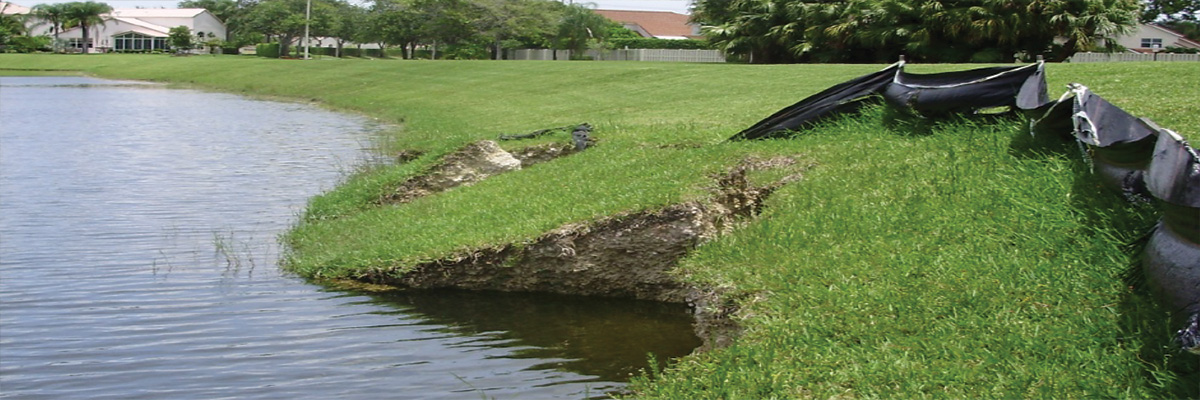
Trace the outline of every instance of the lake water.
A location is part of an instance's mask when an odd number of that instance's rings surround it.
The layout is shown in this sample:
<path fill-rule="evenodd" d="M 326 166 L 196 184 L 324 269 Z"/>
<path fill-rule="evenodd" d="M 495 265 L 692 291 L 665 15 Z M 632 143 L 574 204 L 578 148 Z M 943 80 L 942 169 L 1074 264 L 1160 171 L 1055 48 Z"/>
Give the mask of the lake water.
<path fill-rule="evenodd" d="M 377 129 L 370 121 L 300 104 L 254 101 L 231 95 L 164 88 L 157 85 L 73 77 L 0 77 L 0 397 L 25 399 L 104 398 L 121 399 L 570 398 L 593 397 L 621 388 L 653 351 L 660 359 L 685 355 L 698 345 L 684 307 L 657 303 L 541 295 L 412 291 L 376 294 L 326 289 L 280 272 L 276 237 L 294 223 L 308 197 L 334 186 L 349 168 L 370 160 L 369 146 Z"/>

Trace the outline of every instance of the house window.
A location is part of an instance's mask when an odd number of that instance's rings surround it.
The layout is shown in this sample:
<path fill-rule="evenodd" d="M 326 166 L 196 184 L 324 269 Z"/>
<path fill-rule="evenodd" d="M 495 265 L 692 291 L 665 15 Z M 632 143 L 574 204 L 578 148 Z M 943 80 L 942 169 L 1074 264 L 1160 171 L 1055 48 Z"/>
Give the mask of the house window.
<path fill-rule="evenodd" d="M 1141 38 L 1141 48 L 1163 48 L 1163 43 L 1161 38 Z"/>
<path fill-rule="evenodd" d="M 114 44 L 113 49 L 116 51 L 145 51 L 166 49 L 166 38 L 152 37 L 132 32 L 121 34 L 113 37 Z"/>

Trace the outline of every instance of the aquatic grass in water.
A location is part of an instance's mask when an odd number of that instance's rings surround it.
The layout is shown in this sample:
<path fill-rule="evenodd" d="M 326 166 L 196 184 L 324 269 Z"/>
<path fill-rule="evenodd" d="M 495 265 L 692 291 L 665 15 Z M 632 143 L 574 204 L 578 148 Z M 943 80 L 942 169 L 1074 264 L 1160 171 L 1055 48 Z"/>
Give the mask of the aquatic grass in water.
<path fill-rule="evenodd" d="M 72 57 L 0 55 L 3 65 L 83 69 L 106 76 L 171 81 L 236 92 L 310 100 L 405 125 L 395 148 L 425 151 L 422 159 L 358 177 L 310 203 L 307 217 L 287 239 L 295 246 L 291 265 L 304 276 L 348 276 L 367 268 L 402 267 L 483 247 L 523 242 L 557 226 L 704 197 L 712 182 L 708 175 L 728 169 L 746 156 L 801 155 L 816 166 L 769 198 L 764 214 L 741 229 L 699 247 L 680 267 L 680 275 L 697 284 L 733 288 L 744 293 L 740 317 L 747 333 L 731 347 L 689 357 L 633 385 L 639 398 L 953 397 L 1200 397 L 1200 360 L 1172 349 L 1167 314 L 1143 293 L 1126 288 L 1118 277 L 1130 261 L 1126 246 L 1157 218 L 1154 204 L 1132 204 L 1100 187 L 1073 143 L 1047 137 L 1030 138 L 1023 122 L 937 124 L 923 135 L 885 124 L 879 111 L 830 123 L 789 140 L 723 143 L 725 137 L 810 94 L 884 66 L 777 65 L 769 66 L 648 63 L 326 61 L 306 63 L 236 57 L 188 57 L 116 56 Z M 593 123 L 601 143 L 589 151 L 398 206 L 370 204 L 377 194 L 430 166 L 440 156 L 476 140 L 581 122 Z M 1118 106 L 1198 141 L 1200 70 L 1187 63 L 1047 64 L 1052 97 L 1068 82 L 1081 82 Z M 962 70 L 976 65 L 908 65 L 914 73 Z M 1170 85 L 1144 85 L 1146 76 L 1174 77 Z"/>

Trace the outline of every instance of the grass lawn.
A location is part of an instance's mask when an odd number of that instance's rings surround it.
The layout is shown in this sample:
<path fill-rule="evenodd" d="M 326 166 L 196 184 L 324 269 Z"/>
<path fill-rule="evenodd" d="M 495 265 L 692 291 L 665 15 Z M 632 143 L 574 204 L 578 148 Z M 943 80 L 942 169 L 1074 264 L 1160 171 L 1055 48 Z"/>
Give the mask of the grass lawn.
<path fill-rule="evenodd" d="M 681 359 L 664 371 L 653 371 L 633 382 L 640 398 L 949 397 L 1110 397 L 1169 398 L 1200 397 L 1200 359 L 1172 349 L 1167 314 L 1143 293 L 1127 288 L 1118 277 L 1131 261 L 1126 244 L 1135 240 L 1158 218 L 1154 204 L 1131 204 L 1100 187 L 1073 142 L 1028 135 L 1023 121 L 944 123 L 927 133 L 885 123 L 881 110 L 830 123 L 791 140 L 725 143 L 726 137 L 783 107 L 834 84 L 880 69 L 883 65 L 712 65 L 663 63 L 325 60 L 307 62 L 235 57 L 0 55 L 0 76 L 14 70 L 69 69 L 111 78 L 153 80 L 257 96 L 290 98 L 368 115 L 398 125 L 386 144 L 393 150 L 420 150 L 426 155 L 408 164 L 367 168 L 330 193 L 313 199 L 304 217 L 286 239 L 294 248 L 288 267 L 308 277 L 339 277 L 374 268 L 399 268 L 484 246 L 525 241 L 558 226 L 705 197 L 713 175 L 752 155 L 801 155 L 816 166 L 771 197 L 762 216 L 737 231 L 701 246 L 679 266 L 680 276 L 702 285 L 732 288 L 743 300 L 739 317 L 747 332 L 734 346 Z M 398 206 L 372 204 L 381 194 L 436 161 L 439 156 L 472 141 L 582 122 L 591 122 L 601 143 L 592 150 Z M 1193 63 L 1048 64 L 1053 97 L 1069 82 L 1081 82 L 1116 105 L 1200 142 L 1200 69 Z M 965 65 L 909 65 L 909 72 L 930 72 L 973 68 Z"/>

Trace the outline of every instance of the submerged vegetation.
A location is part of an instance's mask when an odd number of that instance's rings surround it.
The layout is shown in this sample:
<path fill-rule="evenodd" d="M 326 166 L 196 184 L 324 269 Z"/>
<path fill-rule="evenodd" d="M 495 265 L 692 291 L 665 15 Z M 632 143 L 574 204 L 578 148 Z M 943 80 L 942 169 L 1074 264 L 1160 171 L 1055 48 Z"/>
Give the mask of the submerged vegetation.
<path fill-rule="evenodd" d="M 367 114 L 399 126 L 386 144 L 390 153 L 412 155 L 407 162 L 371 167 L 313 201 L 286 240 L 293 248 L 287 267 L 306 277 L 347 277 L 382 269 L 402 269 L 482 248 L 529 241 L 554 228 L 701 199 L 709 194 L 713 177 L 748 157 L 797 156 L 810 165 L 803 178 L 775 190 L 758 218 L 697 248 L 678 266 L 679 277 L 699 286 L 724 288 L 739 302 L 743 336 L 728 347 L 690 356 L 634 380 L 638 398 L 969 397 L 1092 397 L 1183 398 L 1200 396 L 1200 359 L 1172 348 L 1167 311 L 1119 279 L 1133 257 L 1128 247 L 1158 216 L 1155 204 L 1131 203 L 1101 187 L 1074 143 L 1029 135 L 1024 121 L 948 121 L 923 127 L 889 119 L 881 109 L 828 123 L 788 140 L 724 142 L 727 137 L 776 110 L 841 81 L 880 69 L 881 65 L 709 65 L 638 63 L 329 61 L 297 62 L 246 58 L 122 56 L 74 57 L 0 55 L 0 66 L 17 69 L 77 69 L 104 77 L 155 80 L 251 95 L 291 98 Z M 401 204 L 384 204 L 379 200 L 456 149 L 479 140 L 582 122 L 592 123 L 598 143 L 586 151 Z M 1078 81 L 1126 110 L 1200 141 L 1200 71 L 1188 63 L 1048 64 L 1051 92 Z M 914 73 L 966 69 L 961 65 L 908 65 Z M 1174 77 L 1171 85 L 1145 85 L 1146 77 Z"/>

